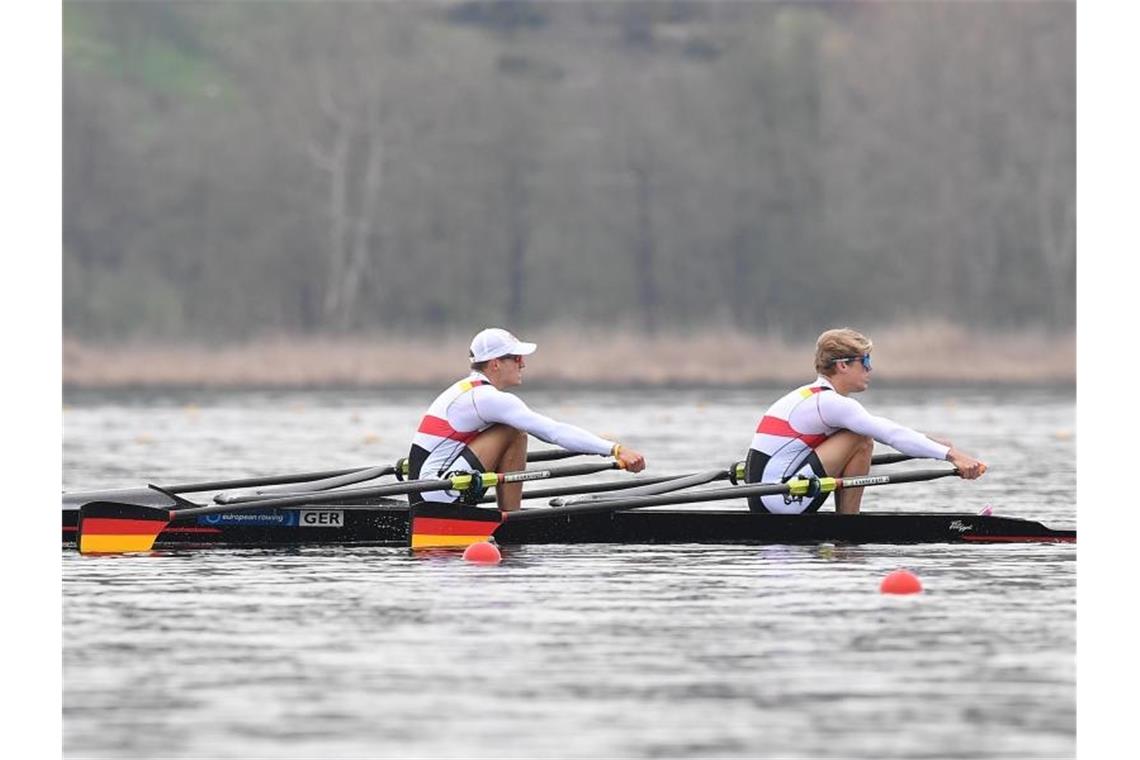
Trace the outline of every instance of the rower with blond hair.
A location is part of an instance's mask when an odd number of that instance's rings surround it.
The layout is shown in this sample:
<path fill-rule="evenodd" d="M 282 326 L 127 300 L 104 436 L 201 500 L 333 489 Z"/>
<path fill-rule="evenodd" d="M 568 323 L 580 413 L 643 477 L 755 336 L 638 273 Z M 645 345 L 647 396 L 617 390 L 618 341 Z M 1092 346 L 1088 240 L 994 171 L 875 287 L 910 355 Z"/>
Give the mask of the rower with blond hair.
<path fill-rule="evenodd" d="M 828 329 L 817 339 L 815 357 L 816 380 L 787 393 L 768 408 L 757 426 L 746 460 L 746 482 L 784 482 L 795 477 L 850 477 L 868 474 L 876 440 L 910 456 L 950 461 L 964 479 L 976 479 L 986 472 L 987 465 L 943 441 L 934 439 L 884 417 L 872 415 L 851 395 L 866 390 L 870 381 L 872 341 L 852 328 Z M 828 494 L 820 493 L 811 497 L 767 496 L 749 498 L 749 507 L 755 511 L 789 514 L 818 511 Z M 836 491 L 836 512 L 855 515 L 860 509 L 863 488 L 850 488 Z"/>

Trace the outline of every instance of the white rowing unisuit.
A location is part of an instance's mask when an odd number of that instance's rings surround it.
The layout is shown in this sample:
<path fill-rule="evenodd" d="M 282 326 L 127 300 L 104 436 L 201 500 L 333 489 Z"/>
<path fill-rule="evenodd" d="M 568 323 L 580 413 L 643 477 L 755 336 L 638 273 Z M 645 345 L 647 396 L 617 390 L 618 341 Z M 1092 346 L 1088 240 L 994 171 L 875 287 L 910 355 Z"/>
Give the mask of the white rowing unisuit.
<path fill-rule="evenodd" d="M 547 442 L 575 452 L 590 454 L 609 455 L 615 444 L 574 425 L 560 422 L 531 410 L 523 401 L 513 394 L 498 390 L 482 373 L 474 371 L 468 377 L 453 384 L 435 399 L 424 416 L 413 440 L 409 457 L 409 479 L 436 478 L 452 472 L 472 472 L 477 468 L 465 456 L 466 444 L 494 424 L 502 424 L 527 433 Z M 437 502 L 453 502 L 460 497 L 454 490 L 422 493 L 420 499 Z"/>
<path fill-rule="evenodd" d="M 758 425 L 750 448 L 764 461 L 761 475 L 749 478 L 754 481 L 781 482 L 799 474 L 810 476 L 813 472 L 808 457 L 830 436 L 842 430 L 848 430 L 886 444 L 907 455 L 920 458 L 945 459 L 950 448 L 918 432 L 884 417 L 872 415 L 855 399 L 838 393 L 824 376 L 818 376 L 815 382 L 795 389 L 778 400 L 768 409 Z M 807 504 L 776 495 L 763 497 L 762 502 L 768 511 L 780 513 L 795 513 L 803 510 Z"/>

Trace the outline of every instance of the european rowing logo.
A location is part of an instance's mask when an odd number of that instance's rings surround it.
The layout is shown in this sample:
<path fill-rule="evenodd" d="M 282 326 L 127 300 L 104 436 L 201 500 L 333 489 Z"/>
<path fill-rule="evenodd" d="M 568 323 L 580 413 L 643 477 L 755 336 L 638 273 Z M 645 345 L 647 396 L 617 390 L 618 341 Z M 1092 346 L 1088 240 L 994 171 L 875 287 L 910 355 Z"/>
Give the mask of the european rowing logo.
<path fill-rule="evenodd" d="M 222 525 L 270 525 L 284 527 L 295 527 L 298 523 L 297 512 L 289 510 L 282 511 L 274 510 L 264 511 L 221 513 L 200 516 L 197 521 L 199 525 L 217 526 Z"/>
<path fill-rule="evenodd" d="M 973 525 L 967 524 L 960 520 L 953 520 L 948 527 L 951 530 L 955 530 L 961 533 L 968 532 L 973 530 Z"/>

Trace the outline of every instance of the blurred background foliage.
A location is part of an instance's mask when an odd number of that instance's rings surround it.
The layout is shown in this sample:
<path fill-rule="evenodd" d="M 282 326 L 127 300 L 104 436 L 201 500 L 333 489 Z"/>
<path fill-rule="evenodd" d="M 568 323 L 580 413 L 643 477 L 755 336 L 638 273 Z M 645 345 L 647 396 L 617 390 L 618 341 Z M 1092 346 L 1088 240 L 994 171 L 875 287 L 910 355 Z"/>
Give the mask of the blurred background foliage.
<path fill-rule="evenodd" d="M 1066 2 L 776 3 L 663 0 L 648 2 L 94 2 L 64 5 L 64 324 L 67 335 L 89 340 L 243 340 L 262 334 L 434 333 L 462 326 L 610 326 L 646 334 L 711 327 L 812 336 L 829 323 L 888 323 L 933 318 L 968 327 L 1071 331 L 1075 317 L 1075 4 Z"/>

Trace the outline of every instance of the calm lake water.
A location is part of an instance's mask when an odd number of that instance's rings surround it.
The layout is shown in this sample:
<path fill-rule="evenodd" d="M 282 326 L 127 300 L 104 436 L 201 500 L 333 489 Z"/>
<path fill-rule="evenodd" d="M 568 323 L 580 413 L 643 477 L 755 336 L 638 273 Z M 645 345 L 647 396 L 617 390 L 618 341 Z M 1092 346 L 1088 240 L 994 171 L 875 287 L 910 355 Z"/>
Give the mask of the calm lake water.
<path fill-rule="evenodd" d="M 1050 758 L 1076 755 L 1076 546 L 1068 545 L 953 546 L 592 546 L 513 547 L 498 567 L 473 566 L 451 557 L 413 558 L 403 549 L 189 550 L 146 556 L 89 558 L 63 552 L 63 739 L 65 756 L 109 758 L 511 757 Z M 391 463 L 406 452 L 408 438 L 435 389 L 421 391 L 67 394 L 63 489 L 74 490 Z M 990 474 L 973 484 L 952 479 L 866 490 L 864 509 L 977 511 L 990 504 L 995 512 L 1068 528 L 1076 523 L 1075 414 L 1072 390 L 873 389 L 861 397 L 873 411 L 953 441 L 991 464 Z M 533 408 L 621 440 L 647 454 L 650 475 L 690 472 L 741 460 L 761 411 L 784 389 L 556 392 L 520 390 Z M 922 595 L 890 598 L 877 593 L 881 577 L 900 566 L 913 570 L 925 583 Z"/>

